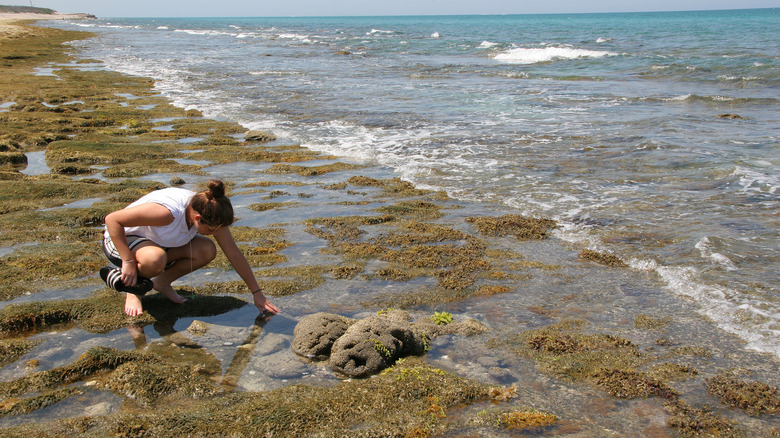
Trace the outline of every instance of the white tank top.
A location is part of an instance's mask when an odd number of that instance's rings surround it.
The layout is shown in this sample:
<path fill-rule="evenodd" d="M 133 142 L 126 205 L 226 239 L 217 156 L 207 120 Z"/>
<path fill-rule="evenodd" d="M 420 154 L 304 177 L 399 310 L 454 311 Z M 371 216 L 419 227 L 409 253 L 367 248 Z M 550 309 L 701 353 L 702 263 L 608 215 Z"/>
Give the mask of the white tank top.
<path fill-rule="evenodd" d="M 164 226 L 149 226 L 125 227 L 125 235 L 138 235 L 149 239 L 159 245 L 166 248 L 173 248 L 183 246 L 191 241 L 197 233 L 197 227 L 188 227 L 186 220 L 186 209 L 195 192 L 179 188 L 166 188 L 149 193 L 131 204 L 127 208 L 147 203 L 157 203 L 167 208 L 172 214 L 174 218 L 173 222 Z"/>

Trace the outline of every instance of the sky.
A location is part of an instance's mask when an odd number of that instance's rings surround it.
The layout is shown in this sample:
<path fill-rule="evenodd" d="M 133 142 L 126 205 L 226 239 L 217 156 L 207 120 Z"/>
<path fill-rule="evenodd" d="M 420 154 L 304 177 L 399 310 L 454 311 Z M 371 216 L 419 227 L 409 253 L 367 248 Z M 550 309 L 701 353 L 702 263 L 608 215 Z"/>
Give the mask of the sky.
<path fill-rule="evenodd" d="M 0 0 L 0 4 L 43 7 L 53 9 L 62 13 L 89 13 L 101 18 L 124 17 L 266 17 L 289 16 L 362 16 L 385 15 L 450 15 L 473 14 L 524 14 L 559 13 L 672 11 L 750 8 L 780 8 L 780 0 L 746 0 L 735 2 L 731 0 L 604 0 L 593 2 L 585 2 L 581 0 L 549 0 L 538 2 L 511 0 L 396 0 L 380 2 L 361 0 L 291 0 L 267 2 L 252 0 L 141 0 L 122 1 L 101 0 Z"/>

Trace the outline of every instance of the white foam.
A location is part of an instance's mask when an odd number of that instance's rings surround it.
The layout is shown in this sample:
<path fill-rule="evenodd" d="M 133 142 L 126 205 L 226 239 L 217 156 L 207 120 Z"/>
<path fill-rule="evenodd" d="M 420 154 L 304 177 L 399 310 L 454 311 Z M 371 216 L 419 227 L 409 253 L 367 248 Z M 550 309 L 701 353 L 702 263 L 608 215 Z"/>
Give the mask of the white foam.
<path fill-rule="evenodd" d="M 496 55 L 492 58 L 499 61 L 510 63 L 529 64 L 548 62 L 555 60 L 564 60 L 588 58 L 598 58 L 617 55 L 618 54 L 606 51 L 599 51 L 566 47 L 545 47 L 543 48 L 514 48 Z"/>
<path fill-rule="evenodd" d="M 275 36 L 279 39 L 294 40 L 302 42 L 311 42 L 311 38 L 307 35 L 303 35 L 291 33 L 282 33 Z"/>
<path fill-rule="evenodd" d="M 706 235 L 695 244 L 695 248 L 699 250 L 702 257 L 710 260 L 730 271 L 734 271 L 738 270 L 737 266 L 733 262 L 733 261 L 723 254 L 713 251 L 712 242 Z"/>
<path fill-rule="evenodd" d="M 434 39 L 436 39 L 440 38 L 440 34 L 437 32 L 433 32 L 435 33 L 432 33 L 430 37 Z"/>
<path fill-rule="evenodd" d="M 497 45 L 497 43 L 492 42 L 488 41 L 484 41 L 478 46 L 481 48 L 490 48 Z"/>
<path fill-rule="evenodd" d="M 211 30 L 204 30 L 182 29 L 175 29 L 174 32 L 178 32 L 185 33 L 192 35 L 215 36 L 230 36 L 235 37 L 239 34 L 221 31 Z"/>
<path fill-rule="evenodd" d="M 755 192 L 775 194 L 780 186 L 780 177 L 777 175 L 772 175 L 749 169 L 739 166 L 737 166 L 733 172 L 733 175 L 739 177 L 739 182 L 743 192 Z"/>
<path fill-rule="evenodd" d="M 722 329 L 732 333 L 747 341 L 747 348 L 761 352 L 765 352 L 780 357 L 780 331 L 775 328 L 780 318 L 780 310 L 764 302 L 754 302 L 748 297 L 732 290 L 718 285 L 704 285 L 698 281 L 698 272 L 692 267 L 676 267 L 658 266 L 656 271 L 666 283 L 666 287 L 675 293 L 693 299 L 699 306 L 699 312 L 713 321 Z"/>

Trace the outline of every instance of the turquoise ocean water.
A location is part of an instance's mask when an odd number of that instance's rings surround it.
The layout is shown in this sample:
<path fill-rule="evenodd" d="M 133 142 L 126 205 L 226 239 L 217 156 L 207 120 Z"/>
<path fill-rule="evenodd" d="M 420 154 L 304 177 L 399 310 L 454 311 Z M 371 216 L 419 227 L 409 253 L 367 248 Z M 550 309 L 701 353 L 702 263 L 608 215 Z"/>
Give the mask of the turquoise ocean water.
<path fill-rule="evenodd" d="M 554 218 L 562 224 L 555 236 L 569 244 L 618 255 L 635 270 L 654 278 L 666 293 L 692 302 L 695 309 L 718 327 L 744 339 L 748 348 L 780 357 L 780 234 L 780 9 L 703 12 L 471 16 L 287 18 L 194 18 L 106 19 L 49 24 L 94 31 L 99 37 L 75 43 L 81 57 L 101 59 L 109 69 L 155 78 L 157 89 L 179 106 L 200 109 L 207 116 L 234 120 L 251 129 L 266 130 L 310 148 L 386 168 L 421 187 L 444 190 L 452 197 L 494 206 L 505 212 Z M 722 118 L 723 114 L 736 114 L 742 118 Z"/>

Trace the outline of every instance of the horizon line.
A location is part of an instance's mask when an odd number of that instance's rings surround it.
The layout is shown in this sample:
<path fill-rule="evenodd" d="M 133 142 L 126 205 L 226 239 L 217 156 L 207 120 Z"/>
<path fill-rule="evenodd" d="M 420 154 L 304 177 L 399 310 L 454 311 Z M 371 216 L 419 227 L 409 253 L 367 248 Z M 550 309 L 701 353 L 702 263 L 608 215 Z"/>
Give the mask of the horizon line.
<path fill-rule="evenodd" d="M 778 10 L 780 7 L 769 7 L 765 8 L 739 8 L 717 9 L 671 10 L 622 11 L 578 12 L 500 13 L 473 13 L 451 14 L 392 14 L 370 15 L 271 15 L 267 16 L 255 15 L 245 15 L 241 16 L 229 15 L 192 15 L 170 16 L 163 15 L 155 16 L 150 15 L 132 16 L 114 16 L 96 17 L 100 19 L 129 18 L 232 18 L 236 19 L 241 18 L 358 18 L 363 17 L 367 18 L 388 17 L 455 17 L 478 16 L 528 16 L 551 15 L 588 15 L 611 14 L 636 14 L 659 13 L 679 13 L 702 12 L 748 11 L 757 10 Z M 81 12 L 70 12 L 66 13 L 57 11 L 58 14 L 93 14 Z"/>

